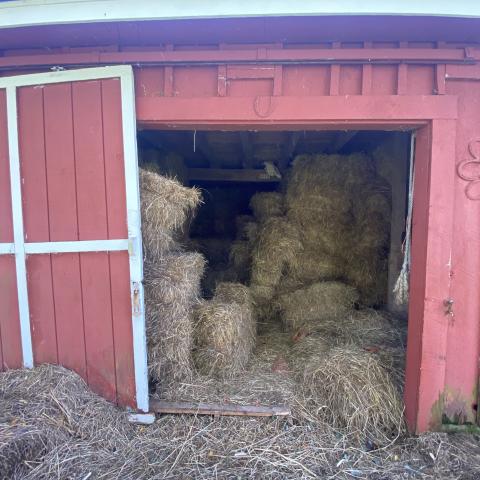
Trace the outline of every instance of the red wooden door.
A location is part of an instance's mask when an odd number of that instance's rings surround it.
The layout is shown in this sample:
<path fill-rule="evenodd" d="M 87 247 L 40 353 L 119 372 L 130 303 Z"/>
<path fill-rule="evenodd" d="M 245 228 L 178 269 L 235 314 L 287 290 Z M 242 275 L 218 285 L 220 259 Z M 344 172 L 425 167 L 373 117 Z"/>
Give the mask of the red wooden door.
<path fill-rule="evenodd" d="M 8 288 L 2 293 L 14 312 L 0 326 L 1 345 L 15 340 L 22 355 L 10 359 L 8 351 L 3 367 L 18 367 L 22 358 L 26 366 L 49 363 L 62 365 L 79 373 L 94 391 L 117 404 L 148 409 L 145 340 L 141 284 L 142 276 L 138 191 L 132 73 L 130 67 L 103 68 L 6 78 L 7 87 L 0 99 L 0 114 L 8 117 L 8 130 L 0 119 L 0 173 L 10 170 L 1 193 L 11 205 L 0 218 L 1 225 L 6 225 L 1 242 L 13 242 L 14 256 L 7 253 L 0 255 L 0 271 Z M 16 332 L 4 333 L 7 328 Z"/>

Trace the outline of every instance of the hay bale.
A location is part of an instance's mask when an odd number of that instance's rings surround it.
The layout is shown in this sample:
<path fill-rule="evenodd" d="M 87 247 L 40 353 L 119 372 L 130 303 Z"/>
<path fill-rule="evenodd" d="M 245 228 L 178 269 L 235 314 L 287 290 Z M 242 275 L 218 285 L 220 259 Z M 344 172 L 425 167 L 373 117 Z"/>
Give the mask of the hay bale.
<path fill-rule="evenodd" d="M 327 319 L 336 319 L 349 313 L 358 299 L 358 293 L 355 288 L 342 283 L 333 281 L 331 282 L 321 282 L 315 283 L 307 287 L 280 296 L 278 302 L 280 309 L 283 323 L 287 329 L 294 330 L 303 327 L 308 329 L 310 324 L 320 322 Z"/>
<path fill-rule="evenodd" d="M 382 365 L 377 355 L 367 352 L 352 345 L 332 347 L 325 356 L 313 357 L 305 364 L 302 376 L 303 386 L 312 403 L 317 405 L 327 421 L 339 428 L 344 428 L 353 436 L 364 442 L 367 438 L 378 445 L 386 444 L 405 429 L 403 418 L 403 403 L 400 395 L 388 373 Z"/>
<path fill-rule="evenodd" d="M 241 283 L 235 282 L 219 282 L 216 287 L 215 294 L 215 299 L 216 299 L 222 302 L 233 302 L 237 303 L 241 305 L 248 305 L 252 306 L 254 302 L 248 287 Z"/>
<path fill-rule="evenodd" d="M 285 213 L 284 198 L 282 194 L 278 192 L 258 192 L 251 197 L 250 203 L 250 207 L 252 210 L 255 218 L 259 221 L 264 221 L 271 217 L 277 216 L 281 216 Z"/>
<path fill-rule="evenodd" d="M 152 259 L 170 250 L 175 247 L 174 237 L 184 234 L 183 230 L 187 221 L 193 214 L 201 202 L 201 195 L 198 189 L 185 187 L 175 180 L 167 178 L 156 173 L 159 169 L 155 166 L 147 165 L 139 169 L 141 200 L 142 226 L 142 234 L 145 258 Z"/>
<path fill-rule="evenodd" d="M 214 297 L 211 301 L 201 303 L 195 310 L 196 325 L 195 329 L 196 347 L 194 353 L 194 361 L 200 373 L 221 377 L 230 377 L 245 369 L 255 344 L 255 324 L 251 306 L 247 303 L 225 302 Z"/>
<path fill-rule="evenodd" d="M 166 381 L 191 377 L 192 373 L 191 356 L 193 324 L 192 311 L 194 305 L 198 303 L 200 296 L 200 281 L 202 277 L 205 265 L 205 258 L 200 253 L 190 253 L 177 252 L 164 255 L 154 262 L 145 262 L 145 281 L 146 320 L 150 377 L 158 381 Z"/>
<path fill-rule="evenodd" d="M 327 254 L 320 250 L 309 247 L 298 253 L 296 260 L 292 265 L 291 272 L 292 277 L 303 283 L 311 283 L 328 280 L 336 280 L 342 277 L 343 273 L 343 263 L 341 259 Z M 285 286 L 285 280 L 282 280 L 282 286 Z"/>
<path fill-rule="evenodd" d="M 252 250 L 252 262 L 251 283 L 255 285 L 274 287 L 279 283 L 283 273 L 293 268 L 298 254 L 302 249 L 299 230 L 290 222 L 285 217 L 272 217 L 264 222 L 260 229 L 259 233 Z"/>

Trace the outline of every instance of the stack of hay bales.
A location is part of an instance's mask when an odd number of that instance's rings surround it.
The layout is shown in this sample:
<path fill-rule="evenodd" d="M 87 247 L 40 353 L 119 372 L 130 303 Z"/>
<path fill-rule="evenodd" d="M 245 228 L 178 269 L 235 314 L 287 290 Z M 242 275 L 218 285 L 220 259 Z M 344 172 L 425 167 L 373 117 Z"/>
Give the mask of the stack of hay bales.
<path fill-rule="evenodd" d="M 290 172 L 282 189 L 286 194 L 278 192 L 255 194 L 250 204 L 256 220 L 255 235 L 250 243 L 251 273 L 251 284 L 252 292 L 259 306 L 275 303 L 281 307 L 286 300 L 285 295 L 303 288 L 299 296 L 307 298 L 303 304 L 316 305 L 321 313 L 327 303 L 351 304 L 351 290 L 346 287 L 336 291 L 332 298 L 322 300 L 323 306 L 318 304 L 315 288 L 308 290 L 307 287 L 323 282 L 342 281 L 356 288 L 359 292 L 361 302 L 366 305 L 381 305 L 385 300 L 390 221 L 390 202 L 388 186 L 375 171 L 371 158 L 363 154 L 345 155 L 301 155 L 295 158 Z M 275 301 L 283 296 L 283 301 Z"/>
<path fill-rule="evenodd" d="M 151 378 L 159 382 L 190 378 L 192 374 L 191 350 L 193 341 L 193 308 L 200 300 L 200 282 L 205 266 L 205 259 L 201 254 L 193 252 L 185 252 L 178 241 L 185 234 L 185 226 L 202 200 L 198 189 L 184 187 L 177 181 L 160 175 L 156 167 L 147 165 L 140 169 L 140 179 L 143 245 L 144 249 L 144 274 L 149 372 Z"/>
<path fill-rule="evenodd" d="M 203 302 L 196 307 L 195 312 L 196 323 L 195 328 L 196 347 L 194 353 L 195 364 L 201 374 L 219 377 L 230 377 L 244 370 L 251 355 L 255 343 L 256 327 L 253 312 L 253 304 L 248 287 L 239 283 L 225 283 L 218 283 L 213 300 Z"/>

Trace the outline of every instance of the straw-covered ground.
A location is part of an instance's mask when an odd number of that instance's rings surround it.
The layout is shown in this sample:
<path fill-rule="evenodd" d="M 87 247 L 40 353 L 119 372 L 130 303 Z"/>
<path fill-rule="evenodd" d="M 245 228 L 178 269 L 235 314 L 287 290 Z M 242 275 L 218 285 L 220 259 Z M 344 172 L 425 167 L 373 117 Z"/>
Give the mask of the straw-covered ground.
<path fill-rule="evenodd" d="M 0 479 L 137 479 L 234 478 L 299 479 L 303 478 L 397 480 L 409 478 L 414 479 L 474 480 L 480 478 L 480 439 L 476 436 L 433 433 L 415 437 L 400 437 L 381 449 L 371 450 L 369 445 L 359 446 L 341 431 L 323 422 L 287 418 L 267 419 L 162 415 L 152 426 L 141 426 L 128 423 L 126 414 L 91 392 L 77 375 L 60 367 L 44 366 L 29 371 L 19 370 L 0 374 Z"/>

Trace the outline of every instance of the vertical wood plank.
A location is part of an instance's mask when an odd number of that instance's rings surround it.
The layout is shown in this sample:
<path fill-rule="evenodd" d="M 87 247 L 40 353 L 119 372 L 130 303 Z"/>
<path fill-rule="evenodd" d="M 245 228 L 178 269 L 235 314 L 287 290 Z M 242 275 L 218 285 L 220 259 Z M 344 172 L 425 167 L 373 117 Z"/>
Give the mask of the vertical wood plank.
<path fill-rule="evenodd" d="M 6 93 L 5 89 L 0 89 L 0 242 L 13 242 L 12 206 L 11 201 L 10 176 L 8 144 L 7 122 L 6 103 Z"/>
<path fill-rule="evenodd" d="M 135 391 L 136 393 L 133 348 L 132 315 L 132 309 L 130 297 L 130 280 L 128 252 L 110 252 L 110 273 L 112 281 L 111 288 L 115 351 L 115 366 L 117 382 L 117 400 L 120 405 L 127 406 L 136 407 Z"/>
<path fill-rule="evenodd" d="M 446 93 L 446 65 L 444 64 L 437 64 L 435 68 L 435 93 L 438 95 L 445 95 Z"/>
<path fill-rule="evenodd" d="M 122 122 L 120 82 L 118 79 L 102 80 L 102 104 L 103 138 L 105 169 L 107 227 L 109 239 L 120 239 L 128 237 L 126 202 L 126 195 L 124 161 L 122 127 Z"/>
<path fill-rule="evenodd" d="M 273 95 L 276 96 L 281 96 L 283 92 L 283 66 L 281 65 L 275 65 L 274 70 L 273 91 Z"/>
<path fill-rule="evenodd" d="M 18 311 L 18 301 L 16 276 L 15 259 L 13 255 L 0 255 L 0 303 L 2 310 L 0 317 L 0 328 L 2 344 L 3 369 L 20 368 L 23 366 L 23 359 L 21 341 L 19 312 Z"/>
<path fill-rule="evenodd" d="M 22 195 L 25 235 L 25 241 L 34 242 L 49 241 L 48 199 L 47 190 L 47 172 L 45 154 L 43 96 L 43 88 L 24 87 L 18 90 L 18 120 L 20 163 L 23 182 L 22 187 Z M 58 363 L 56 325 L 54 304 L 51 262 L 50 255 L 32 255 L 27 258 L 27 281 L 30 310 L 30 318 L 34 363 Z"/>
<path fill-rule="evenodd" d="M 107 252 L 90 253 L 80 253 L 82 281 L 82 290 L 85 331 L 85 338 L 88 382 L 92 390 L 114 403 L 116 400 L 116 389 L 115 362 L 113 341 L 112 308 L 109 265 Z"/>
<path fill-rule="evenodd" d="M 399 95 L 403 95 L 407 94 L 408 70 L 408 66 L 409 65 L 401 63 L 403 64 L 399 64 L 398 68 L 397 81 L 397 94 Z"/>
<path fill-rule="evenodd" d="M 103 134 L 102 96 L 101 81 L 88 81 L 73 84 L 73 111 L 75 154 L 79 240 L 108 239 Z M 116 385 L 109 264 L 107 252 L 96 253 L 90 252 L 80 254 L 86 357 L 88 382 L 92 389 L 111 401 L 116 401 Z"/>
<path fill-rule="evenodd" d="M 128 234 L 126 224 L 126 194 L 124 172 L 122 123 L 122 116 L 120 98 L 120 85 L 118 80 L 103 80 L 102 88 L 104 139 L 104 152 L 106 177 L 108 230 L 109 238 L 126 238 Z M 129 261 L 127 252 L 110 252 L 109 257 L 111 287 L 113 331 L 115 366 L 115 371 L 117 383 L 117 402 L 123 406 L 135 407 L 135 378 L 133 354 L 133 340 L 131 314 L 130 281 Z"/>
<path fill-rule="evenodd" d="M 218 68 L 218 96 L 222 97 L 226 96 L 227 92 L 227 69 L 226 65 L 219 65 Z"/>
<path fill-rule="evenodd" d="M 80 276 L 80 269 L 79 254 L 74 253 L 70 254 L 58 254 L 52 255 L 52 270 L 55 310 L 57 322 L 58 358 L 60 364 L 75 371 L 88 382 L 86 362 L 82 299 L 82 280 Z"/>
<path fill-rule="evenodd" d="M 75 171 L 72 100 L 70 83 L 44 86 L 45 149 L 47 170 L 47 183 L 49 203 L 49 228 L 51 241 L 78 240 L 78 228 Z M 60 364 L 75 371 L 87 380 L 81 283 L 79 254 L 60 254 L 51 256 L 55 313 L 56 317 L 58 360 Z"/>
<path fill-rule="evenodd" d="M 330 67 L 330 78 L 329 95 L 335 96 L 339 94 L 340 82 L 340 64 L 332 64 Z M 341 48 L 341 42 L 332 42 L 332 49 Z"/>
<path fill-rule="evenodd" d="M 372 68 L 373 68 L 371 64 L 364 64 L 362 68 L 362 95 L 370 95 L 372 88 Z M 364 42 L 364 48 L 369 49 L 367 48 L 372 48 L 372 42 Z"/>
<path fill-rule="evenodd" d="M 51 260 L 51 255 L 40 255 L 36 254 L 27 256 L 27 278 L 28 294 L 30 309 L 30 318 L 34 364 L 49 363 L 54 364 L 58 363 L 58 350 L 55 312 Z"/>

